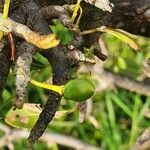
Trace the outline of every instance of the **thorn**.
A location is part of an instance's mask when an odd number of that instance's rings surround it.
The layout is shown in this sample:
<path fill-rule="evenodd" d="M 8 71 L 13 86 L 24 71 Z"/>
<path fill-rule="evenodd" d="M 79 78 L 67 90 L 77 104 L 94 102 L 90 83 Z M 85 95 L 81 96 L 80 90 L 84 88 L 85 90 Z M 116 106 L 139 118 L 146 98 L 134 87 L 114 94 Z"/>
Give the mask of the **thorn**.
<path fill-rule="evenodd" d="M 104 54 L 98 49 L 95 49 L 94 51 L 94 55 L 98 57 L 100 60 L 105 61 L 108 57 Z"/>

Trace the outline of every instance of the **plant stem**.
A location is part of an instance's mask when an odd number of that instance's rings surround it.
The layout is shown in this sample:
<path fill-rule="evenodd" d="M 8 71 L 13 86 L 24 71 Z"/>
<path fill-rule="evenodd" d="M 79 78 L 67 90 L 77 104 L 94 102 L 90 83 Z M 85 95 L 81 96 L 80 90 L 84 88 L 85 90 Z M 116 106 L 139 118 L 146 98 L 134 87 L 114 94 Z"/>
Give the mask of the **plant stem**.
<path fill-rule="evenodd" d="M 118 29 L 112 29 L 105 26 L 101 26 L 100 28 L 90 29 L 92 30 L 86 30 L 80 33 L 83 35 L 89 34 L 97 32 L 102 32 L 106 33 L 111 34 L 119 39 L 125 43 L 126 43 L 133 49 L 137 51 L 140 49 L 140 48 L 137 42 L 129 36 L 124 32 L 123 32 Z"/>
<path fill-rule="evenodd" d="M 5 0 L 3 12 L 3 19 L 6 19 L 8 16 L 9 8 L 10 4 L 10 0 Z M 4 34 L 1 30 L 0 33 L 0 42 L 2 39 Z"/>
<path fill-rule="evenodd" d="M 78 11 L 80 7 L 80 4 L 82 0 L 78 0 L 76 5 L 72 16 L 71 21 L 74 22 L 77 15 Z"/>
<path fill-rule="evenodd" d="M 75 25 L 75 29 L 77 29 L 79 25 L 82 15 L 83 12 L 81 7 L 79 5 L 80 13 Z"/>
<path fill-rule="evenodd" d="M 42 88 L 51 90 L 56 92 L 60 94 L 61 96 L 63 91 L 63 86 L 53 85 L 39 82 L 35 80 L 31 79 L 30 82 L 35 85 Z"/>
<path fill-rule="evenodd" d="M 81 32 L 82 36 L 83 35 L 89 34 L 97 32 L 101 32 L 100 28 L 93 28 L 95 29 L 86 30 Z"/>
<path fill-rule="evenodd" d="M 5 0 L 4 8 L 3 13 L 3 17 L 5 20 L 8 16 L 9 8 L 10 4 L 10 0 Z"/>

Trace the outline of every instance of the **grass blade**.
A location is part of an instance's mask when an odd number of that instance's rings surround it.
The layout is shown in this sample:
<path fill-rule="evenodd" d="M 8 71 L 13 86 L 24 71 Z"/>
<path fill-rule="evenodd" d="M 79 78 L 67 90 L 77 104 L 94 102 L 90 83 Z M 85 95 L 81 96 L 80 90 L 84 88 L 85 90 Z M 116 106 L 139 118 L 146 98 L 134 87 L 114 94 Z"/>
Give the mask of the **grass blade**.
<path fill-rule="evenodd" d="M 132 112 L 128 107 L 127 105 L 123 103 L 121 99 L 119 97 L 112 93 L 110 93 L 111 98 L 113 102 L 121 108 L 131 119 L 132 117 Z"/>
<path fill-rule="evenodd" d="M 131 132 L 129 142 L 129 147 L 130 147 L 134 144 L 136 139 L 137 133 L 139 122 L 138 123 L 139 116 L 139 112 L 141 101 L 140 96 L 138 95 L 136 95 L 134 101 L 134 106 L 133 110 L 132 121 Z"/>

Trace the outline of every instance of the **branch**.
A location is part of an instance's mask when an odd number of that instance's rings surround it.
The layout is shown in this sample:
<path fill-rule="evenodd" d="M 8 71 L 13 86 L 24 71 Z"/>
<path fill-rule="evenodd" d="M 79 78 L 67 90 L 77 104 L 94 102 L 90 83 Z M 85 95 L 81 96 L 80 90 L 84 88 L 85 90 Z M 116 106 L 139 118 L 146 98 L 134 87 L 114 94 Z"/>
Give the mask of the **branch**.
<path fill-rule="evenodd" d="M 136 92 L 140 94 L 144 94 L 145 95 L 150 96 L 150 84 L 147 83 L 143 81 L 137 81 L 128 77 L 122 76 L 109 71 L 105 70 L 103 66 L 105 64 L 96 59 L 96 64 L 92 66 L 89 67 L 90 72 L 91 72 L 99 83 L 98 84 L 96 88 L 96 91 L 102 91 L 108 89 L 113 89 L 114 87 L 118 87 L 123 88 L 132 92 Z M 83 72 L 84 74 L 85 70 L 83 66 L 79 71 L 81 73 Z"/>
<path fill-rule="evenodd" d="M 11 63 L 10 58 L 10 49 L 9 49 L 5 40 L 4 40 L 0 42 L 0 100 L 2 96 L 2 95 L 5 85 L 6 81 L 9 71 Z"/>
<path fill-rule="evenodd" d="M 135 93 L 143 94 L 149 96 L 150 96 L 150 84 L 148 84 L 145 82 L 144 81 L 142 82 L 131 79 L 131 78 L 119 75 L 116 74 L 111 72 L 105 71 L 104 70 L 104 75 L 106 78 L 106 79 L 110 78 L 108 79 L 111 80 L 112 84 L 118 87 L 123 88 L 132 92 L 137 92 Z"/>
<path fill-rule="evenodd" d="M 71 77 L 71 74 L 72 70 L 78 66 L 78 61 L 73 54 L 73 49 L 69 49 L 68 46 L 61 46 L 61 45 L 49 51 L 45 51 L 45 56 L 49 61 L 53 69 L 53 83 L 59 85 L 65 84 Z M 45 18 L 44 15 L 45 15 L 49 17 L 56 17 L 60 19 L 63 24 L 71 28 L 74 26 L 70 20 L 68 16 L 67 18 L 66 12 L 63 7 L 57 6 L 49 6 L 40 10 L 41 11 L 36 12 L 35 10 L 39 10 L 41 8 L 37 5 L 35 5 L 37 7 L 33 8 L 29 8 L 25 3 L 25 7 L 26 6 L 28 11 L 35 11 L 36 16 L 35 16 L 33 21 L 35 25 L 31 28 L 35 31 L 45 34 L 50 32 L 49 28 L 49 24 Z M 28 141 L 29 139 L 30 146 L 35 143 L 38 138 L 42 135 L 50 122 L 53 118 L 58 107 L 61 99 L 61 97 L 58 93 L 50 92 L 50 95 L 36 123 L 32 129 L 29 136 Z M 75 35 L 75 39 L 72 44 L 75 49 L 75 46 L 79 46 L 82 40 L 82 36 Z M 32 5 L 27 4 L 32 7 L 33 4 L 33 0 L 28 2 L 32 2 Z M 29 18 L 33 18 L 32 14 Z"/>
<path fill-rule="evenodd" d="M 15 62 L 14 70 L 15 78 L 16 94 L 16 99 L 14 103 L 14 109 L 19 108 L 20 110 L 23 106 L 24 101 L 27 93 L 27 89 L 28 83 L 30 79 L 30 69 L 32 61 L 32 55 L 35 51 L 36 50 L 34 46 L 26 42 L 22 42 L 18 47 L 18 53 L 17 51 L 18 56 Z"/>
<path fill-rule="evenodd" d="M 33 128 L 31 129 L 30 134 L 28 138 L 29 144 L 29 145 L 31 148 L 33 144 L 41 137 L 48 125 L 50 123 L 54 116 L 58 108 L 59 104 L 61 100 L 61 96 L 58 94 L 54 92 L 51 92 L 50 98 L 52 99 L 48 100 L 39 116 L 39 117 Z"/>
<path fill-rule="evenodd" d="M 66 146 L 72 148 L 76 149 L 89 150 L 99 150 L 101 149 L 92 145 L 87 144 L 78 139 L 65 135 L 54 133 L 46 133 L 39 139 L 42 141 L 48 143 L 55 143 Z M 8 144 L 12 144 L 13 141 L 18 140 L 18 136 L 20 139 L 27 138 L 29 134 L 29 131 L 25 130 L 12 130 L 8 127 L 6 125 L 0 124 L 0 130 L 4 132 L 5 134 L 0 140 L 0 148 L 5 147 L 3 146 L 8 146 Z"/>

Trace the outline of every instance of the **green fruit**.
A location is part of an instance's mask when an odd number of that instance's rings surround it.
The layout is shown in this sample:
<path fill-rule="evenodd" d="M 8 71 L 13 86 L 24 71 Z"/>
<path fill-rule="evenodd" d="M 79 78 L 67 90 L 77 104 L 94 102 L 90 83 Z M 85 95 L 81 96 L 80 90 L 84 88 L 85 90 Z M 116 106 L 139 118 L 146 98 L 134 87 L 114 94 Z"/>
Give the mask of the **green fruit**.
<path fill-rule="evenodd" d="M 70 81 L 64 86 L 63 95 L 65 98 L 65 99 L 69 100 L 73 100 L 77 102 L 82 101 L 84 101 L 91 97 L 94 94 L 95 88 L 91 81 L 87 79 L 83 78 L 77 78 L 79 79 L 75 79 Z"/>

